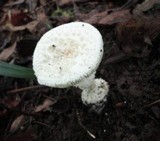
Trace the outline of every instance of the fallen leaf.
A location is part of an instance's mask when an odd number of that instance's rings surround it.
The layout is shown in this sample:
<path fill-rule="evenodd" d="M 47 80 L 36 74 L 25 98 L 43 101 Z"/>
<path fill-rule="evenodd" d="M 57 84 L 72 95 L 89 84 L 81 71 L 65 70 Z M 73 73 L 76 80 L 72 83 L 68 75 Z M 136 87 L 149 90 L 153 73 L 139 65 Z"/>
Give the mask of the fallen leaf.
<path fill-rule="evenodd" d="M 129 20 L 132 16 L 129 11 L 130 10 L 123 10 L 119 11 L 116 11 L 110 14 L 105 16 L 106 17 L 101 18 L 98 23 L 102 25 L 107 25 L 105 24 L 110 25 L 117 23 L 122 22 Z"/>
<path fill-rule="evenodd" d="M 160 4 L 160 0 L 145 0 L 142 4 L 138 4 L 133 11 L 134 14 L 139 15 L 143 12 L 147 11 L 153 7 L 155 6 L 153 5 Z"/>
<path fill-rule="evenodd" d="M 37 12 L 37 21 L 41 22 L 48 21 L 48 18 L 44 10 L 40 10 L 38 11 Z"/>
<path fill-rule="evenodd" d="M 12 24 L 8 24 L 4 26 L 2 26 L 3 31 L 4 30 L 15 31 L 21 31 L 27 29 L 31 32 L 34 31 L 35 28 L 39 22 L 40 21 L 35 21 L 37 20 L 30 22 L 28 24 L 20 26 L 13 26 Z"/>
<path fill-rule="evenodd" d="M 38 105 L 35 109 L 34 111 L 37 112 L 39 112 L 46 109 L 50 106 L 54 104 L 54 102 L 48 99 L 45 99 L 45 100 L 42 105 Z"/>
<path fill-rule="evenodd" d="M 34 31 L 35 28 L 39 22 L 40 21 L 34 20 L 36 21 L 33 21 L 29 23 L 26 25 L 26 30 L 27 28 L 30 32 Z"/>
<path fill-rule="evenodd" d="M 129 20 L 132 16 L 129 11 L 129 10 L 124 9 L 126 10 L 115 11 L 111 13 L 109 13 L 106 11 L 101 12 L 96 14 L 92 13 L 88 15 L 88 16 L 84 21 L 92 24 L 105 25 L 111 25 L 116 23 L 123 22 Z M 91 18 L 88 18 L 89 17 Z"/>
<path fill-rule="evenodd" d="M 63 6 L 71 4 L 74 2 L 86 2 L 90 0 L 57 0 L 59 6 Z"/>
<path fill-rule="evenodd" d="M 3 25 L 5 22 L 6 24 L 6 22 L 8 18 L 7 19 L 7 15 L 8 14 L 4 13 L 1 15 L 0 24 L 1 25 Z"/>
<path fill-rule="evenodd" d="M 160 17 L 153 17 L 155 18 L 149 17 L 147 18 L 141 17 L 137 18 L 133 18 L 127 21 L 122 23 L 118 23 L 115 31 L 116 35 L 117 43 L 119 46 L 121 51 L 127 55 L 128 56 L 140 57 L 144 57 L 148 56 L 151 52 L 152 44 L 158 39 L 160 32 Z"/>
<path fill-rule="evenodd" d="M 18 26 L 25 25 L 30 22 L 32 21 L 32 17 L 31 19 L 27 14 L 27 13 L 17 10 L 12 10 L 11 12 L 11 16 L 9 22 L 14 26 Z"/>
<path fill-rule="evenodd" d="M 29 7 L 29 11 L 32 12 L 36 9 L 38 2 L 38 0 L 25 0 L 25 2 L 28 6 Z"/>
<path fill-rule="evenodd" d="M 32 19 L 30 16 L 29 17 L 27 12 L 22 12 L 24 11 L 14 9 L 10 10 L 11 9 L 7 9 L 5 10 L 7 11 L 3 12 L 2 17 L 0 21 L 0 25 L 6 26 L 4 25 L 10 24 L 14 26 L 18 26 L 25 25 L 33 20 Z"/>
<path fill-rule="evenodd" d="M 1 61 L 5 61 L 12 55 L 15 50 L 17 42 L 16 44 L 16 42 L 14 43 L 9 47 L 3 50 L 0 54 L 0 59 Z"/>
<path fill-rule="evenodd" d="M 107 12 L 106 11 L 100 12 L 99 12 L 96 10 L 92 11 L 91 12 L 87 14 L 83 14 L 81 13 L 77 15 L 82 21 L 84 18 L 84 21 L 89 23 L 92 24 L 97 24 L 101 18 L 105 16 L 106 14 L 107 16 Z"/>
<path fill-rule="evenodd" d="M 72 3 L 72 0 L 59 0 L 58 3 L 59 6 L 62 6 Z"/>
<path fill-rule="evenodd" d="M 20 102 L 21 100 L 19 96 L 18 95 L 15 95 L 8 97 L 2 100 L 1 102 L 9 108 L 11 108 L 11 109 L 16 107 Z"/>
<path fill-rule="evenodd" d="M 5 6 L 13 6 L 18 5 L 24 2 L 26 0 L 19 0 L 15 1 L 11 1 L 4 5 Z"/>
<path fill-rule="evenodd" d="M 24 117 L 25 119 L 24 115 L 21 115 L 17 117 L 13 122 L 10 128 L 10 133 L 12 133 L 16 131 L 16 130 L 20 128 L 20 127 L 24 121 Z"/>

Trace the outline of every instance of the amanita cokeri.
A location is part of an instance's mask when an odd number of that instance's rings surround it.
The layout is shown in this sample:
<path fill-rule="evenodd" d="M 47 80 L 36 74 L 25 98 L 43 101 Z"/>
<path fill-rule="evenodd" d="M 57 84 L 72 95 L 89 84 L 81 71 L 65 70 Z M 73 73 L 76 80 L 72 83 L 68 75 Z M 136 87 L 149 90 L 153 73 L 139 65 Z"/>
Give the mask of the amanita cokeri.
<path fill-rule="evenodd" d="M 103 41 L 102 37 L 100 33 L 96 28 L 91 25 L 87 23 L 81 22 L 73 22 L 64 24 L 54 28 L 44 34 L 38 42 L 33 55 L 33 67 L 36 76 L 38 80 L 39 84 L 57 88 L 65 88 L 71 86 L 79 87 L 82 91 L 81 97 L 84 104 L 90 104 L 95 106 L 102 106 L 105 101 L 106 101 L 109 88 L 108 84 L 105 80 L 101 79 L 95 79 L 95 74 L 98 67 L 101 61 L 103 54 Z"/>

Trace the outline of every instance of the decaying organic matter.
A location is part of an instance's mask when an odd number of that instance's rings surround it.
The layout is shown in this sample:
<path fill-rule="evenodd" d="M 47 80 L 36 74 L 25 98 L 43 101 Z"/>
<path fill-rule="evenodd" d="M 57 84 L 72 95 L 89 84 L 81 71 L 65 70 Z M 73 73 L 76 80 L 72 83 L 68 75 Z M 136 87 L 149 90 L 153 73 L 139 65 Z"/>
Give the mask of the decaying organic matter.
<path fill-rule="evenodd" d="M 64 89 L 52 88 L 45 86 L 40 86 L 35 79 L 22 79 L 0 76 L 0 141 L 71 141 L 91 141 L 95 140 L 102 141 L 160 141 L 160 46 L 160 4 L 159 0 L 105 0 L 13 0 L 0 0 L 0 56 L 5 62 L 22 66 L 32 68 L 33 52 L 38 41 L 42 35 L 51 29 L 63 24 L 77 21 L 90 23 L 98 29 L 102 35 L 104 43 L 104 54 L 101 62 L 96 72 L 96 78 L 102 78 L 107 81 L 110 86 L 107 103 L 105 103 L 102 111 L 98 114 L 94 112 L 90 106 L 85 106 L 81 99 L 81 90 L 74 87 Z M 55 48 L 54 43 L 51 48 Z M 65 53 L 70 55 L 70 52 Z"/>

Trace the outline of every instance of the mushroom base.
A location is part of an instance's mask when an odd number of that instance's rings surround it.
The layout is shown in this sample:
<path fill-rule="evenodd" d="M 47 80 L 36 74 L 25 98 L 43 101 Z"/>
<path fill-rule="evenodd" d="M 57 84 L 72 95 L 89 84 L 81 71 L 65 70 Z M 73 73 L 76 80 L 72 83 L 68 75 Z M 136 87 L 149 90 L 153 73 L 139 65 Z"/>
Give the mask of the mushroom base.
<path fill-rule="evenodd" d="M 101 108 L 99 107 L 103 107 L 104 104 L 107 100 L 107 96 L 109 89 L 108 83 L 105 80 L 101 79 L 94 79 L 93 83 L 86 89 L 83 89 L 81 96 L 81 98 L 84 104 L 87 105 L 92 105 L 93 109 L 94 109 L 95 106 L 95 110 Z"/>

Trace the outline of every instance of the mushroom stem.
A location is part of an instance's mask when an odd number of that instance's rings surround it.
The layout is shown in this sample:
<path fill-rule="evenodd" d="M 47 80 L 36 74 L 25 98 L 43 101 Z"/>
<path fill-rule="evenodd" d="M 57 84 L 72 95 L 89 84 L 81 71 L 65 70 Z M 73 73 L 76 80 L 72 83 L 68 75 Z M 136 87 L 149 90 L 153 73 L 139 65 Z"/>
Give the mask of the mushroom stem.
<path fill-rule="evenodd" d="M 81 89 L 82 90 L 88 89 L 90 87 L 94 84 L 95 74 L 97 72 L 92 73 L 90 76 L 89 76 L 81 80 L 82 81 L 75 85 L 75 86 Z"/>
<path fill-rule="evenodd" d="M 104 103 L 105 103 L 107 99 L 107 95 L 109 90 L 109 86 L 107 82 L 104 80 L 100 78 L 99 79 L 95 79 L 95 72 L 90 75 L 90 76 L 86 78 L 76 85 L 76 87 L 78 87 L 82 90 L 81 97 L 82 100 L 85 105 L 92 105 L 92 107 L 96 112 L 98 108 L 98 111 L 103 109 L 104 105 Z"/>

